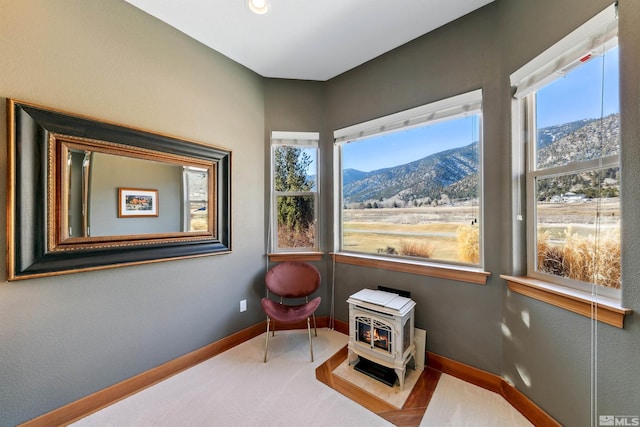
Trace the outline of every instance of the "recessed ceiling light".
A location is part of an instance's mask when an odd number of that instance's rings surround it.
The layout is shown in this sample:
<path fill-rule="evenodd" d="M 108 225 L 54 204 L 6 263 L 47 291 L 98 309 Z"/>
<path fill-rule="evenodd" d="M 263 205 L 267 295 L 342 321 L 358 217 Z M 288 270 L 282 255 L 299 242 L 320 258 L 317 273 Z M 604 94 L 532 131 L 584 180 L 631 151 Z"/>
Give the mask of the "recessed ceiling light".
<path fill-rule="evenodd" d="M 266 0 L 247 0 L 247 4 L 250 10 L 255 13 L 260 15 L 265 14 L 269 11 L 270 7 L 270 3 Z"/>

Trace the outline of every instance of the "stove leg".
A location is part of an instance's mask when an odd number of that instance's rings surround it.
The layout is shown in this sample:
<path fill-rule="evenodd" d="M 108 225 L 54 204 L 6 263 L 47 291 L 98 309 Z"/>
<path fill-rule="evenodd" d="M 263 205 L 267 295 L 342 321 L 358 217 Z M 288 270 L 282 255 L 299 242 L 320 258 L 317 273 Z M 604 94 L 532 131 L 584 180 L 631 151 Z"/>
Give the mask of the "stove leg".
<path fill-rule="evenodd" d="M 404 387 L 405 371 L 405 369 L 403 368 L 394 368 L 395 371 L 399 381 L 400 387 L 400 391 L 402 392 Z"/>

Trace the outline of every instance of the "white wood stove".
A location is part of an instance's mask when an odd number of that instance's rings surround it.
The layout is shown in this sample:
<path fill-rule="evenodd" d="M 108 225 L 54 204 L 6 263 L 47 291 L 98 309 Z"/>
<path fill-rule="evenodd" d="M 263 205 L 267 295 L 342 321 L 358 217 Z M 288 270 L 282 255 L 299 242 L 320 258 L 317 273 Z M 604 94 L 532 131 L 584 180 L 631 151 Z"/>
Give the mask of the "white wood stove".
<path fill-rule="evenodd" d="M 411 298 L 402 297 L 394 293 L 368 289 L 364 289 L 352 295 L 347 301 L 349 305 L 349 331 L 348 356 L 350 365 L 357 363 L 360 356 L 370 361 L 394 370 L 398 378 L 401 391 L 403 388 L 407 364 L 411 359 L 415 360 L 416 347 L 414 337 L 414 308 L 416 304 Z"/>

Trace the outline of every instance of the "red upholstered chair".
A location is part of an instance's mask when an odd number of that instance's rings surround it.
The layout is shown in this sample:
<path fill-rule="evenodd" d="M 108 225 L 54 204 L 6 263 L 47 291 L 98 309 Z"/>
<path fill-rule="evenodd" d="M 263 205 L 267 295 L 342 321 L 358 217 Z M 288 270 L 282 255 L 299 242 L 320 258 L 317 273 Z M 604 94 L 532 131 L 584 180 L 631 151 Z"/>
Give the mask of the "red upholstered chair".
<path fill-rule="evenodd" d="M 264 361 L 266 363 L 268 350 L 270 326 L 271 320 L 273 320 L 273 335 L 275 335 L 275 322 L 286 324 L 295 323 L 306 319 L 308 332 L 311 358 L 313 363 L 313 351 L 310 324 L 310 319 L 313 315 L 315 333 L 317 337 L 317 331 L 314 314 L 321 301 L 321 297 L 309 298 L 318 288 L 320 284 L 320 272 L 312 265 L 304 262 L 288 261 L 276 265 L 267 272 L 265 279 L 267 291 L 267 296 L 261 300 L 261 304 L 267 316 L 267 328 Z M 271 298 L 274 295 L 278 297 L 278 302 Z"/>

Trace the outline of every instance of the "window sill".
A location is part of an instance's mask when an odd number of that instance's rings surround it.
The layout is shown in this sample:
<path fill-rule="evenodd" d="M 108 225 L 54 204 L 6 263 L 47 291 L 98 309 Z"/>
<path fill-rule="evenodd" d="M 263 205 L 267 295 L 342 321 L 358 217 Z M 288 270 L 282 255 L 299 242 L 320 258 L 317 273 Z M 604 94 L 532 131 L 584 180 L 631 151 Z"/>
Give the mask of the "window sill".
<path fill-rule="evenodd" d="M 548 282 L 528 277 L 519 277 L 504 275 L 499 276 L 506 280 L 508 285 L 509 290 L 564 309 L 584 316 L 590 318 L 594 318 L 599 321 L 623 329 L 625 315 L 632 313 L 633 311 L 629 309 L 623 308 L 614 300 L 599 295 L 597 303 L 590 294 L 552 284 Z M 592 314 L 595 307 L 595 316 Z"/>
<path fill-rule="evenodd" d="M 321 261 L 324 254 L 321 252 L 283 252 L 281 253 L 269 253 L 267 254 L 269 261 L 274 262 L 297 261 Z"/>
<path fill-rule="evenodd" d="M 340 253 L 331 253 L 332 256 L 336 263 L 349 264 L 354 265 L 408 273 L 453 280 L 476 284 L 485 285 L 487 277 L 491 274 L 478 268 L 461 267 L 448 265 L 443 266 L 414 261 L 402 260 L 391 260 L 380 257 Z"/>

